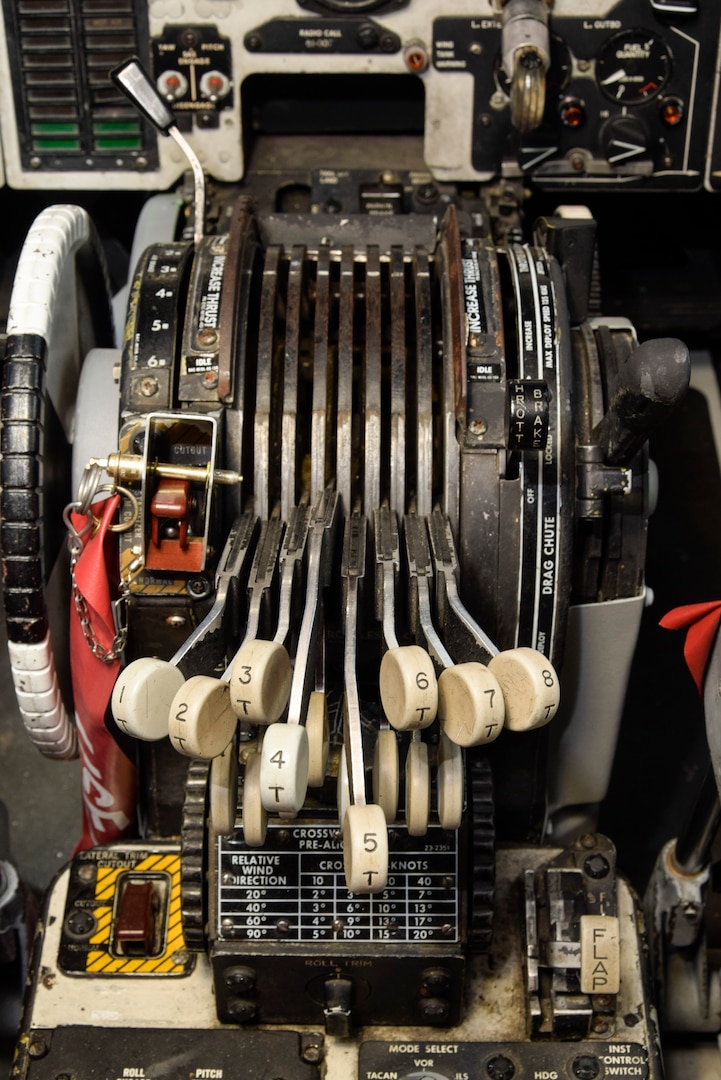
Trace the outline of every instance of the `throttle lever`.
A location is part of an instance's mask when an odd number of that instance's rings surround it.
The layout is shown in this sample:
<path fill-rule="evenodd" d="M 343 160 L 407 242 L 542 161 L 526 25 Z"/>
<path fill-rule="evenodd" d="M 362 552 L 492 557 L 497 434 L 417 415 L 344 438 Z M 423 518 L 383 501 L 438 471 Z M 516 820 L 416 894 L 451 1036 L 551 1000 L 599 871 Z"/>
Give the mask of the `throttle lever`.
<path fill-rule="evenodd" d="M 344 646 L 344 683 L 345 691 L 344 742 L 349 779 L 350 800 L 352 804 L 364 804 L 366 800 L 360 704 L 357 681 L 357 650 L 359 585 L 365 575 L 367 524 L 365 516 L 354 513 L 346 518 L 344 534 L 341 575 L 343 580 L 345 633 Z"/>
<path fill-rule="evenodd" d="M 271 518 L 264 521 L 261 528 L 261 533 L 254 557 L 248 587 L 249 598 L 246 628 L 241 647 L 258 636 L 263 602 L 272 584 L 279 551 L 284 531 L 284 522 L 279 518 Z"/>
<path fill-rule="evenodd" d="M 427 532 L 426 520 L 415 515 L 406 515 L 404 525 L 409 572 L 413 593 L 411 597 L 411 614 L 426 642 L 429 651 L 442 670 L 438 678 L 438 715 L 445 735 L 459 746 L 469 746 L 492 741 L 501 733 L 505 716 L 505 705 L 499 682 L 486 666 L 476 662 L 456 664 L 439 637 L 434 625 L 431 612 L 431 581 L 433 567 Z"/>
<path fill-rule="evenodd" d="M 602 448 L 606 463 L 612 465 L 627 465 L 653 432 L 679 404 L 688 389 L 690 378 L 690 356 L 686 345 L 674 338 L 660 338 L 646 341 L 633 350 L 617 374 L 610 391 L 610 404 L 608 410 L 592 432 L 591 441 Z"/>
<path fill-rule="evenodd" d="M 454 637 L 474 658 L 479 654 L 483 663 L 498 681 L 503 695 L 506 727 L 515 731 L 530 730 L 547 724 L 556 713 L 560 700 L 560 691 L 558 677 L 550 661 L 534 648 L 518 647 L 501 652 L 470 614 L 460 598 L 457 579 L 458 561 L 449 518 L 437 509 L 427 520 L 437 584 L 436 593 L 439 622 L 444 626 L 447 638 Z"/>
<path fill-rule="evenodd" d="M 413 514 L 404 516 L 404 533 L 409 579 L 409 613 L 414 633 L 423 639 L 426 649 L 439 669 L 451 668 L 454 662 L 438 635 L 433 623 L 431 601 L 431 588 L 433 572 L 432 560 L 428 540 L 425 520 Z"/>
<path fill-rule="evenodd" d="M 285 644 L 290 624 L 290 610 L 295 570 L 304 550 L 308 513 L 306 505 L 292 509 L 287 528 L 279 518 L 272 518 L 265 522 L 253 565 L 249 614 L 245 637 L 226 673 L 231 685 L 233 706 L 239 719 L 269 725 L 278 720 L 286 706 L 291 682 L 291 667 Z M 280 552 L 281 570 L 279 614 L 276 633 L 270 642 L 257 637 L 263 600 L 272 584 Z"/>
<path fill-rule="evenodd" d="M 305 603 L 296 653 L 289 698 L 287 723 L 271 723 L 264 735 L 260 757 L 259 776 L 260 798 L 268 811 L 294 816 L 302 806 L 307 792 L 309 771 L 309 747 L 307 731 L 303 725 L 315 679 L 319 632 L 322 622 L 321 598 L 323 589 L 330 583 L 333 559 L 333 548 L 340 498 L 338 492 L 326 489 L 319 497 L 310 514 L 307 543 L 308 557 Z"/>
<path fill-rule="evenodd" d="M 149 120 L 162 135 L 171 137 L 183 152 L 190 165 L 194 181 L 194 241 L 196 245 L 202 240 L 204 233 L 205 205 L 205 178 L 202 166 L 197 156 L 178 128 L 173 113 L 161 97 L 150 77 L 137 57 L 131 57 L 110 72 L 111 79 L 145 118 Z"/>
<path fill-rule="evenodd" d="M 376 574 L 375 609 L 377 618 L 382 624 L 383 637 L 388 650 L 400 647 L 396 636 L 395 613 L 395 591 L 400 565 L 400 551 L 397 516 L 396 512 L 385 506 L 374 511 L 374 523 Z"/>
<path fill-rule="evenodd" d="M 298 641 L 289 706 L 288 723 L 293 724 L 301 723 L 306 711 L 309 697 L 315 676 L 318 635 L 321 622 L 319 615 L 322 592 L 330 583 L 333 558 L 333 550 L 340 498 L 339 492 L 326 489 L 319 497 L 310 515 L 308 534 L 308 562 L 305 606 Z"/>
<path fill-rule="evenodd" d="M 281 572 L 278 625 L 274 639 L 277 643 L 284 644 L 288 636 L 290 626 L 293 589 L 296 571 L 303 558 L 307 540 L 310 514 L 310 508 L 306 502 L 292 509 L 281 552 Z"/>
<path fill-rule="evenodd" d="M 344 663 L 345 706 L 344 711 L 344 754 L 339 766 L 348 772 L 349 803 L 343 814 L 341 806 L 345 876 L 348 889 L 355 893 L 369 894 L 382 892 L 387 882 L 389 856 L 386 817 L 381 805 L 367 803 L 366 796 L 361 712 L 357 681 L 357 651 L 358 617 L 360 583 L 365 575 L 367 524 L 365 516 L 354 512 L 346 518 L 342 559 L 345 622 Z"/>
<path fill-rule="evenodd" d="M 449 519 L 439 510 L 435 510 L 427 520 L 436 581 L 436 603 L 439 622 L 445 629 L 447 639 L 459 639 L 459 649 L 466 645 L 474 658 L 486 664 L 499 651 L 473 618 L 461 601 L 457 584 L 458 562 Z"/>

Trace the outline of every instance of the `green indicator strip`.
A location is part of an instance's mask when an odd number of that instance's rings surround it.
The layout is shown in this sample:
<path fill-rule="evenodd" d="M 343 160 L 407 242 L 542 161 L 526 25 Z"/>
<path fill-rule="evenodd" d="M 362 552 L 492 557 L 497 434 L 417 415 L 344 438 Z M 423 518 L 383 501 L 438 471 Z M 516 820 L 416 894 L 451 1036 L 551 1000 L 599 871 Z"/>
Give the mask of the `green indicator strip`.
<path fill-rule="evenodd" d="M 36 139 L 33 143 L 34 150 L 39 151 L 48 151 L 71 150 L 77 151 L 81 150 L 80 139 Z"/>
<path fill-rule="evenodd" d="M 46 122 L 44 123 L 36 123 L 32 124 L 32 134 L 37 135 L 79 135 L 80 131 L 78 123 Z"/>
<path fill-rule="evenodd" d="M 140 135 L 140 123 L 129 119 L 129 121 L 101 122 L 95 122 L 93 125 L 93 132 L 98 135 L 115 135 L 119 136 L 126 135 Z"/>
<path fill-rule="evenodd" d="M 140 137 L 136 138 L 95 139 L 95 150 L 125 150 L 142 149 L 142 143 Z"/>

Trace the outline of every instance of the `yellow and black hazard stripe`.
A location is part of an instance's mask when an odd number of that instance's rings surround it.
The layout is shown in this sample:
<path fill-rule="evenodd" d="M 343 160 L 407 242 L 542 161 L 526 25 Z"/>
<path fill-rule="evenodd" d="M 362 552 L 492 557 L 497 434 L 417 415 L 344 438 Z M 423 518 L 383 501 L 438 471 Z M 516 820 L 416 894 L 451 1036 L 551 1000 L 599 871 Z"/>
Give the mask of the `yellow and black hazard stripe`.
<path fill-rule="evenodd" d="M 98 927 L 90 939 L 90 948 L 86 961 L 86 972 L 95 974 L 172 975 L 186 974 L 192 961 L 188 956 L 181 956 L 185 949 L 181 918 L 180 874 L 181 866 L 179 853 L 163 854 L 156 853 L 147 856 L 132 867 L 115 865 L 98 867 L 94 898 L 97 904 L 93 911 Z M 111 939 L 114 903 L 119 877 L 127 872 L 150 875 L 165 874 L 170 878 L 169 902 L 165 920 L 165 940 L 162 954 L 154 957 L 122 957 L 111 952 Z"/>

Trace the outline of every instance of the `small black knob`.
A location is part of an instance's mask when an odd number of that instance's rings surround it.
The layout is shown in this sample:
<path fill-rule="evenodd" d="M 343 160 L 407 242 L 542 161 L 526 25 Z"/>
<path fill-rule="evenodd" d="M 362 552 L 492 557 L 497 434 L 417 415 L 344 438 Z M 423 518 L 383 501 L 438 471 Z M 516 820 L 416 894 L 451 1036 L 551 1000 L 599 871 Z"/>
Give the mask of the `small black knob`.
<path fill-rule="evenodd" d="M 420 1011 L 424 1023 L 431 1025 L 443 1025 L 447 1023 L 450 1015 L 450 1004 L 447 1000 L 435 997 L 423 999 L 420 1004 Z"/>
<path fill-rule="evenodd" d="M 248 1023 L 255 1019 L 257 1012 L 257 1005 L 255 1001 L 238 997 L 232 997 L 227 1000 L 226 1009 L 231 1021 L 238 1024 Z"/>
<path fill-rule="evenodd" d="M 235 965 L 225 969 L 224 974 L 224 981 L 229 988 L 241 993 L 249 991 L 255 988 L 256 980 L 256 973 L 254 969 L 245 965 Z"/>
<path fill-rule="evenodd" d="M 582 1054 L 575 1059 L 572 1066 L 573 1074 L 579 1080 L 596 1080 L 600 1072 L 600 1066 L 599 1059 L 593 1055 L 589 1054 Z"/>
<path fill-rule="evenodd" d="M 601 142 L 604 154 L 609 164 L 618 171 L 637 171 L 630 167 L 641 162 L 648 162 L 650 157 L 650 143 L 647 131 L 639 120 L 630 116 L 617 116 L 608 120 L 601 131 Z"/>
<path fill-rule="evenodd" d="M 486 1073 L 490 1080 L 511 1080 L 515 1076 L 516 1070 L 514 1063 L 509 1058 L 502 1054 L 498 1054 L 491 1058 L 486 1065 Z"/>

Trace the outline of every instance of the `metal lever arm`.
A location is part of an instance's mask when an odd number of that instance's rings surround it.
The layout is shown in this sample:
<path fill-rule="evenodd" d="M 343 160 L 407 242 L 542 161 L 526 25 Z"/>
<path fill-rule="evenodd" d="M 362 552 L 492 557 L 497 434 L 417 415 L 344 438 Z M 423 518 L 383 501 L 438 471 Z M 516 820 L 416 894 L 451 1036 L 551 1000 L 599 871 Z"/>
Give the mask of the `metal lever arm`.
<path fill-rule="evenodd" d="M 357 680 L 357 649 L 359 585 L 365 573 L 367 521 L 363 515 L 353 514 L 346 519 L 342 563 L 342 575 L 344 588 L 345 628 L 344 657 L 345 714 L 344 737 L 351 801 L 355 805 L 364 805 L 366 801 L 360 704 Z"/>
<path fill-rule="evenodd" d="M 477 660 L 485 664 L 500 651 L 475 621 L 462 602 L 459 594 L 457 581 L 458 563 L 449 518 L 436 509 L 427 520 L 436 579 L 436 600 L 439 622 L 445 629 L 445 634 L 452 652 L 456 653 L 455 642 L 462 652 L 470 652 L 469 656 L 462 658 Z"/>
<path fill-rule="evenodd" d="M 322 493 L 311 512 L 309 528 L 307 582 L 304 612 L 300 630 L 289 704 L 288 724 L 301 724 L 305 715 L 315 676 L 319 628 L 321 624 L 320 605 L 322 590 L 329 584 L 333 557 L 333 543 L 340 499 L 338 492 L 327 490 Z"/>
<path fill-rule="evenodd" d="M 410 613 L 415 633 L 422 638 L 425 647 L 439 669 L 452 667 L 454 662 L 438 635 L 432 620 L 431 587 L 433 570 L 425 520 L 415 515 L 405 515 L 404 520 L 404 531 L 409 577 Z"/>
<path fill-rule="evenodd" d="M 397 637 L 395 621 L 395 592 L 400 563 L 400 556 L 397 514 L 387 506 L 374 511 L 375 556 L 376 562 L 376 617 L 381 621 L 384 640 L 387 649 L 396 649 L 399 645 Z"/>
<path fill-rule="evenodd" d="M 173 139 L 184 153 L 192 170 L 195 190 L 194 195 L 194 242 L 198 245 L 204 234 L 205 202 L 205 178 L 200 161 L 192 148 L 179 131 L 173 113 L 159 95 L 154 84 L 137 57 L 132 57 L 111 71 L 111 78 L 134 105 L 156 128 L 160 133 Z"/>

